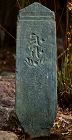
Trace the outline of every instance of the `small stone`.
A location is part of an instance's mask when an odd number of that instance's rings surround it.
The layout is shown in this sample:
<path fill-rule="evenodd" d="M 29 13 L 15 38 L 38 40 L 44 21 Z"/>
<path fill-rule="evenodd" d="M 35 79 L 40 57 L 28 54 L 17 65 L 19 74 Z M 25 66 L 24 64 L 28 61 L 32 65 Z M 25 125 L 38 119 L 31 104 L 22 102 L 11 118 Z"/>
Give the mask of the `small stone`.
<path fill-rule="evenodd" d="M 10 112 L 14 109 L 13 108 L 9 108 L 0 106 L 0 129 L 2 129 L 8 126 L 8 121 Z"/>
<path fill-rule="evenodd" d="M 17 135 L 12 132 L 4 131 L 0 131 L 0 140 L 19 140 L 17 136 Z"/>

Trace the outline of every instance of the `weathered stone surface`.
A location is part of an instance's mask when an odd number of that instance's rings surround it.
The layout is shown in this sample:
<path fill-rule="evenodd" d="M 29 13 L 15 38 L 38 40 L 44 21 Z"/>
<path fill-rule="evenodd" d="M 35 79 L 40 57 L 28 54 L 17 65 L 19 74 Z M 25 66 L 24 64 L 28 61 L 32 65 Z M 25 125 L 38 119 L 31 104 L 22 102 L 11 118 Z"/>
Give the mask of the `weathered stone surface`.
<path fill-rule="evenodd" d="M 16 136 L 17 135 L 11 132 L 4 131 L 0 131 L 0 140 L 18 140 L 18 137 Z"/>
<path fill-rule="evenodd" d="M 13 74 L 9 73 L 9 74 L 6 72 L 7 73 L 3 72 L 1 73 L 0 74 L 1 74 L 0 77 L 0 106 L 4 107 L 11 108 L 15 107 L 15 74 L 11 73 Z"/>
<path fill-rule="evenodd" d="M 0 75 L 0 129 L 6 128 L 8 125 L 8 121 L 10 113 L 14 110 L 15 106 L 15 74 L 13 73 L 1 72 Z"/>
<path fill-rule="evenodd" d="M 2 129 L 8 126 L 8 121 L 10 113 L 13 109 L 14 108 L 9 108 L 0 106 L 0 129 Z"/>
<path fill-rule="evenodd" d="M 21 10 L 19 14 L 19 18 L 17 26 L 17 42 L 16 71 L 16 112 L 21 123 L 25 131 L 29 134 L 34 137 L 45 136 L 49 135 L 50 129 L 52 127 L 54 119 L 55 119 L 56 112 L 57 96 L 56 67 L 56 35 L 55 20 L 54 13 L 45 7 L 38 3 L 33 3 L 33 4 Z"/>

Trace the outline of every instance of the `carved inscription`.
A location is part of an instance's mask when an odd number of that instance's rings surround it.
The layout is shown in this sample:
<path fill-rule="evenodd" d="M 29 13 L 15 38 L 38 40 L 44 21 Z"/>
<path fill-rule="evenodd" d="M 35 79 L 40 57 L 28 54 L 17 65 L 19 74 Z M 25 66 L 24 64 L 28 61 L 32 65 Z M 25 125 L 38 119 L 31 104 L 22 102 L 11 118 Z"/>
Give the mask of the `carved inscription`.
<path fill-rule="evenodd" d="M 30 65 L 38 66 L 36 65 L 40 64 L 43 64 L 44 62 L 44 53 L 43 49 L 42 44 L 45 40 L 44 39 L 40 39 L 40 37 L 34 33 L 30 34 L 30 39 L 28 49 L 27 53 L 28 51 L 28 57 L 27 55 L 26 62 Z"/>

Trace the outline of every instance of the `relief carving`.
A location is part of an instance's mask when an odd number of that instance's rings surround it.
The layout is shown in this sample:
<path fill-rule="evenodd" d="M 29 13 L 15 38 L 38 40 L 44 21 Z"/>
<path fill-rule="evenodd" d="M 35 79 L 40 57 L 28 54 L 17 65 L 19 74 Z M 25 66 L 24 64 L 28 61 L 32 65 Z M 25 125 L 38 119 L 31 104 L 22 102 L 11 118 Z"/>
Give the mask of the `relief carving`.
<path fill-rule="evenodd" d="M 25 61 L 30 65 L 38 66 L 37 65 L 39 64 L 43 64 L 44 62 L 44 53 L 43 49 L 42 44 L 45 40 L 44 39 L 40 39 L 40 37 L 34 33 L 30 34 L 30 39 L 28 49 L 28 53 L 29 51 L 28 56 Z"/>

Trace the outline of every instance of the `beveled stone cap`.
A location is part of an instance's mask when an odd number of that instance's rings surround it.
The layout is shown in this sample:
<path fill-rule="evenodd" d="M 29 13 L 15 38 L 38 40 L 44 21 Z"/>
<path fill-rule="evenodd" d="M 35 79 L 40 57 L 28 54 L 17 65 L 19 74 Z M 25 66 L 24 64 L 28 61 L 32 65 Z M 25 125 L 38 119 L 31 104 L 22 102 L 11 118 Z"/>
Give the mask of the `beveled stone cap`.
<path fill-rule="evenodd" d="M 19 16 L 20 20 L 22 16 L 23 19 L 23 17 L 28 16 L 28 17 L 31 16 L 44 17 L 49 17 L 55 20 L 55 16 L 54 12 L 49 9 L 41 4 L 37 2 L 35 2 L 30 5 L 24 8 L 19 11 Z"/>

